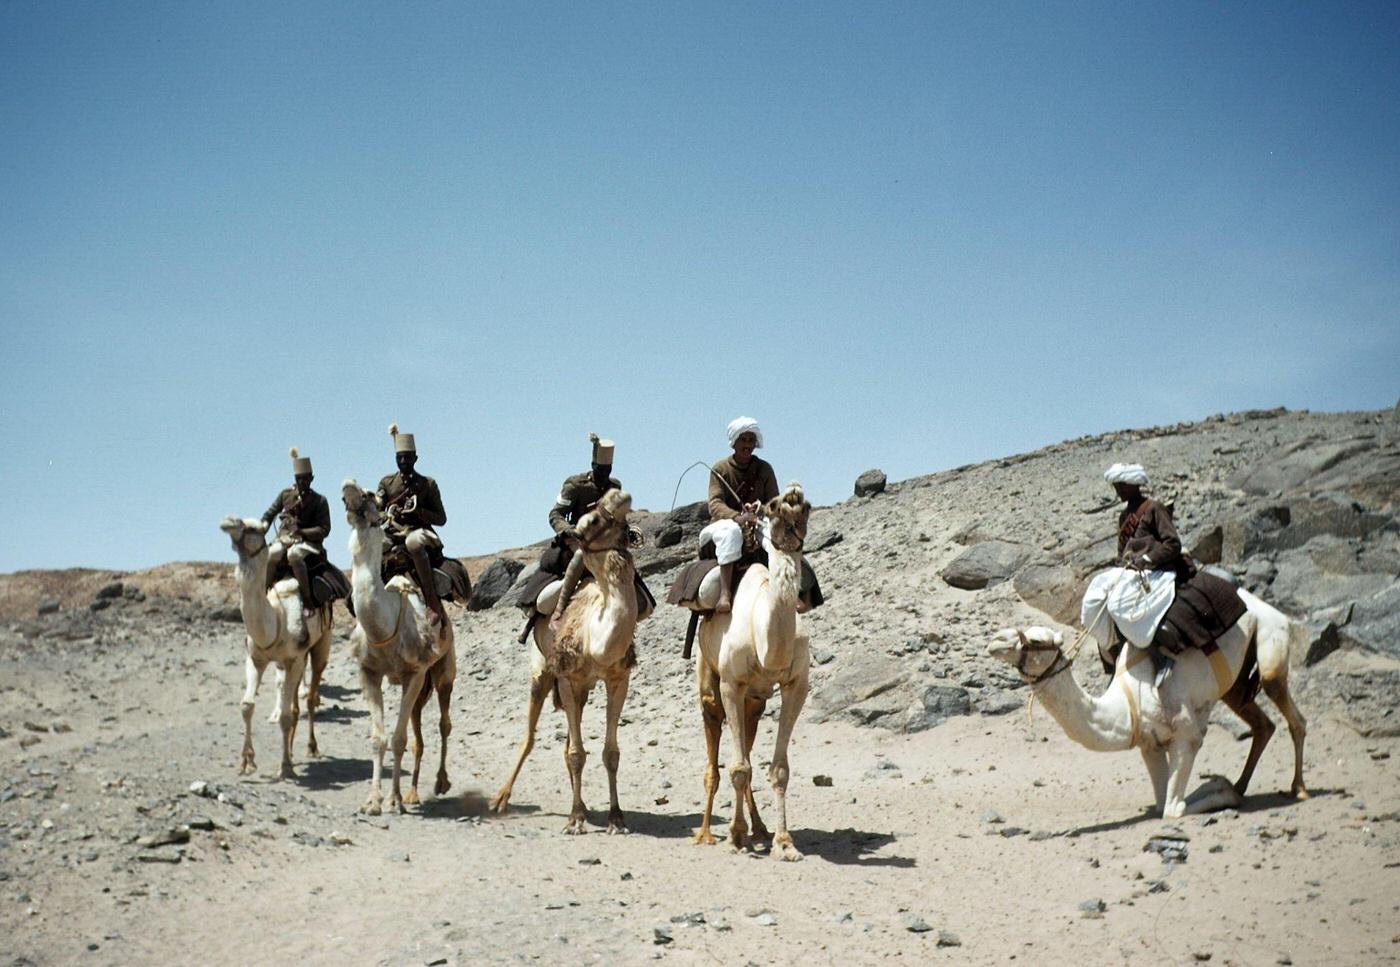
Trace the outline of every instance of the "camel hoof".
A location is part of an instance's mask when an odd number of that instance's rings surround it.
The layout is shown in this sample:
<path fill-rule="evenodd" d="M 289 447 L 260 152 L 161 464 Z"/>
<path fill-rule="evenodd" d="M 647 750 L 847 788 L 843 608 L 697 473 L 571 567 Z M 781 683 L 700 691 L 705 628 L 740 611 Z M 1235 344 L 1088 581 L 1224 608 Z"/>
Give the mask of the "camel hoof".
<path fill-rule="evenodd" d="M 414 805 L 419 805 L 421 801 L 416 787 L 411 789 L 403 796 L 401 804 Z"/>
<path fill-rule="evenodd" d="M 508 812 L 509 804 L 509 795 L 504 792 L 500 793 L 490 801 L 489 808 L 492 813 L 503 815 Z"/>
<path fill-rule="evenodd" d="M 764 827 L 760 826 L 755 826 L 750 834 L 750 841 L 759 841 L 765 843 L 770 843 L 773 838 L 772 834 Z"/>
<path fill-rule="evenodd" d="M 588 832 L 586 818 L 578 818 L 576 817 L 569 820 L 564 829 L 564 833 L 568 835 L 583 835 Z"/>
<path fill-rule="evenodd" d="M 1297 784 L 1292 787 L 1291 792 L 1292 796 L 1298 800 L 1306 800 L 1310 798 L 1310 793 L 1303 784 Z"/>
<path fill-rule="evenodd" d="M 307 750 L 307 756 L 310 758 L 320 758 L 319 748 L 314 744 L 309 744 Z"/>
<path fill-rule="evenodd" d="M 390 811 L 396 813 L 399 815 L 405 815 L 407 812 L 404 802 L 400 797 L 395 799 L 391 799 L 390 806 Z"/>
<path fill-rule="evenodd" d="M 609 815 L 609 819 L 606 831 L 610 835 L 618 834 L 623 835 L 627 835 L 629 831 L 626 827 L 624 817 L 620 810 Z"/>
<path fill-rule="evenodd" d="M 279 769 L 278 780 L 295 780 L 295 774 L 291 763 L 285 763 Z"/>
<path fill-rule="evenodd" d="M 800 861 L 804 858 L 802 853 L 796 848 L 790 836 L 785 835 L 775 840 L 773 854 L 779 861 L 792 862 Z"/>
<path fill-rule="evenodd" d="M 691 845 L 716 845 L 718 841 L 716 837 L 711 833 L 704 831 L 697 831 L 691 838 Z"/>
<path fill-rule="evenodd" d="M 446 794 L 451 788 L 451 784 L 448 778 L 444 775 L 439 775 L 434 787 L 434 793 L 440 796 Z"/>
<path fill-rule="evenodd" d="M 382 804 L 380 800 L 372 799 L 367 801 L 362 806 L 360 811 L 364 814 L 374 816 L 379 816 L 382 812 Z"/>

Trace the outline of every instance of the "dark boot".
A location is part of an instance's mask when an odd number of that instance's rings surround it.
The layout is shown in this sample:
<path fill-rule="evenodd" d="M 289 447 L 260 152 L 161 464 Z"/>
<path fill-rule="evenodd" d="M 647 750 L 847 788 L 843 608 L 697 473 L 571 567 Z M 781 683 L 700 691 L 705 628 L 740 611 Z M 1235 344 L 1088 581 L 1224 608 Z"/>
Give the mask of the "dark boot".
<path fill-rule="evenodd" d="M 411 554 L 419 586 L 430 614 L 430 623 L 435 616 L 440 624 L 446 626 L 447 620 L 444 606 L 437 593 L 433 570 L 426 554 Z"/>
<path fill-rule="evenodd" d="M 522 645 L 528 642 L 534 626 L 540 616 L 537 610 L 532 607 L 526 619 L 525 625 L 520 633 L 517 637 L 517 642 Z"/>
<path fill-rule="evenodd" d="M 298 586 L 299 593 L 304 606 L 309 609 L 316 609 L 318 606 L 313 595 L 308 571 L 305 560 L 290 555 L 289 564 Z"/>

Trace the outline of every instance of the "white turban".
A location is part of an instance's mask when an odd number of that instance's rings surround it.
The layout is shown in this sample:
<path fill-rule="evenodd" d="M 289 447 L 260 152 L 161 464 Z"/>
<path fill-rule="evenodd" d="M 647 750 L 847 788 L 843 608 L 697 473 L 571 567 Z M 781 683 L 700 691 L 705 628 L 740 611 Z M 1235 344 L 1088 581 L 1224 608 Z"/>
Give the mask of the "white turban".
<path fill-rule="evenodd" d="M 763 444 L 762 432 L 757 421 L 750 417 L 741 416 L 728 423 L 727 432 L 729 444 L 732 448 L 739 437 L 746 432 L 754 432 L 756 439 L 756 448 L 761 448 Z"/>
<path fill-rule="evenodd" d="M 1134 464 L 1114 463 L 1104 474 L 1106 480 L 1110 485 L 1120 483 L 1144 487 L 1148 486 L 1148 478 L 1144 469 L 1140 464 Z"/>

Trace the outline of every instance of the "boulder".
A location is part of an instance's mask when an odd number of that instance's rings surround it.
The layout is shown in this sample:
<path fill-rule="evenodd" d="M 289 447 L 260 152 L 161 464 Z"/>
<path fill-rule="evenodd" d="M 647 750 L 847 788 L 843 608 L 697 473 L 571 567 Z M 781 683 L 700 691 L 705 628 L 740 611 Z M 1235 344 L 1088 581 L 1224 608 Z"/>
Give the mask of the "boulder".
<path fill-rule="evenodd" d="M 121 581 L 114 581 L 103 586 L 97 593 L 95 597 L 100 600 L 107 600 L 122 597 L 124 586 Z"/>
<path fill-rule="evenodd" d="M 1080 578 L 1074 569 L 1064 564 L 1034 564 L 1023 569 L 1015 575 L 1013 586 L 1023 601 L 1063 624 L 1072 624 L 1078 621 L 1083 594 L 1088 582 Z"/>
<path fill-rule="evenodd" d="M 854 495 L 858 497 L 870 497 L 884 492 L 887 485 L 887 478 L 884 472 L 878 469 L 872 469 L 864 472 L 856 479 L 854 486 Z"/>
<path fill-rule="evenodd" d="M 684 536 L 684 528 L 678 523 L 668 521 L 661 526 L 654 539 L 655 547 L 660 548 L 665 548 L 677 545 L 681 542 Z"/>
<path fill-rule="evenodd" d="M 509 591 L 525 566 L 522 562 L 498 557 L 481 573 L 475 584 L 466 608 L 473 611 L 484 610 L 493 606 Z"/>
<path fill-rule="evenodd" d="M 210 620 L 234 623 L 242 623 L 242 615 L 240 606 L 236 604 L 231 604 L 214 608 L 209 611 L 207 616 Z"/>
<path fill-rule="evenodd" d="M 1190 556 L 1199 564 L 1203 565 L 1220 563 L 1222 559 L 1223 545 L 1223 528 L 1218 524 L 1207 529 L 1196 537 L 1189 550 Z"/>
<path fill-rule="evenodd" d="M 1375 448 L 1376 442 L 1371 438 L 1360 438 L 1331 442 L 1314 437 L 1285 448 L 1276 456 L 1248 464 L 1227 479 L 1228 486 L 1253 494 L 1264 495 L 1295 490 L 1323 474 Z M 1331 474 L 1334 480 L 1339 475 Z"/>
<path fill-rule="evenodd" d="M 1372 595 L 1357 601 L 1344 632 L 1346 637 L 1365 647 L 1400 658 L 1400 580 L 1392 580 L 1389 586 Z"/>
<path fill-rule="evenodd" d="M 49 599 L 41 602 L 38 606 L 37 613 L 41 616 L 58 612 L 60 608 L 59 602 L 55 600 Z"/>
<path fill-rule="evenodd" d="M 1348 568 L 1340 574 L 1337 569 L 1345 566 L 1346 554 L 1338 549 L 1336 541 L 1321 539 L 1304 547 L 1284 552 L 1277 557 L 1277 572 L 1268 586 L 1271 603 L 1290 614 L 1309 614 L 1322 609 L 1370 598 L 1396 583 L 1392 574 L 1361 572 L 1357 569 Z"/>
<path fill-rule="evenodd" d="M 519 597 L 520 593 L 540 569 L 536 560 L 524 566 L 517 574 L 508 591 L 501 595 L 495 603 L 494 607 L 521 607 Z"/>
<path fill-rule="evenodd" d="M 941 575 L 950 586 L 966 590 L 978 590 L 1005 580 L 1011 576 L 1027 556 L 1027 549 L 1023 546 L 1004 541 L 986 541 L 974 545 L 959 555 L 942 570 Z"/>
<path fill-rule="evenodd" d="M 951 685 L 929 685 L 923 689 L 917 704 L 908 711 L 903 730 L 912 733 L 926 730 L 940 724 L 951 717 L 970 714 L 972 710 L 972 699 L 967 689 Z"/>
<path fill-rule="evenodd" d="M 680 524 L 683 528 L 689 525 L 702 527 L 709 522 L 709 516 L 708 505 L 706 501 L 701 501 L 676 507 L 666 515 L 665 520 L 669 523 Z"/>

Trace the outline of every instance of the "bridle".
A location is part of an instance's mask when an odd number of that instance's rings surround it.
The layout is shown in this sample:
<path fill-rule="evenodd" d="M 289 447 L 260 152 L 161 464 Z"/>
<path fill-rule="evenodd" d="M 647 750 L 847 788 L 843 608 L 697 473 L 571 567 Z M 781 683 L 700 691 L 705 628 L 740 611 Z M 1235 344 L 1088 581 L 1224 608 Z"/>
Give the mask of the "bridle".
<path fill-rule="evenodd" d="M 1063 653 L 1060 646 L 1051 642 L 1033 641 L 1027 638 L 1025 634 L 1018 629 L 1017 634 L 1021 646 L 1021 650 L 1015 665 L 1016 670 L 1026 679 L 1029 685 L 1035 686 L 1043 683 L 1073 667 L 1073 661 Z M 1056 658 L 1046 670 L 1035 676 L 1026 669 L 1026 662 L 1032 653 L 1043 653 L 1047 651 L 1056 652 Z"/>
<path fill-rule="evenodd" d="M 250 560 L 268 547 L 265 535 L 261 532 L 256 530 L 245 530 L 238 541 L 240 547 Z M 251 537 L 255 538 L 259 546 L 251 549 L 248 546 L 248 539 Z"/>

